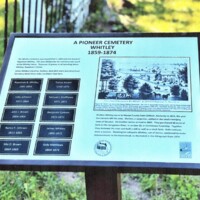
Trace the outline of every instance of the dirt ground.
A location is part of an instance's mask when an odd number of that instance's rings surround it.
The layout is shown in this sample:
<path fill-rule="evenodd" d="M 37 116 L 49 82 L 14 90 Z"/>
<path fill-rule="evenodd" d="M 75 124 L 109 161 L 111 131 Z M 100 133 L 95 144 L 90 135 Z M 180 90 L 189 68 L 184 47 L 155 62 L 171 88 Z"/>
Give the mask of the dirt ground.
<path fill-rule="evenodd" d="M 144 193 L 141 188 L 139 182 L 133 179 L 126 179 L 126 181 L 121 181 L 122 191 L 125 190 L 132 196 L 133 200 L 149 200 L 149 198 L 148 194 Z M 72 184 L 80 180 L 80 173 L 68 172 L 58 172 L 58 177 L 63 180 L 70 184 Z"/>

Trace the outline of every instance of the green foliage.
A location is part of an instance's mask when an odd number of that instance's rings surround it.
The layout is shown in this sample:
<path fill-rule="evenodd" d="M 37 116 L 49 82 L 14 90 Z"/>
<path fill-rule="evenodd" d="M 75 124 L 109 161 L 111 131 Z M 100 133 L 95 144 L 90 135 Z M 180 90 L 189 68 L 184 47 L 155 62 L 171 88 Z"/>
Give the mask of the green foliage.
<path fill-rule="evenodd" d="M 143 192 L 148 196 L 150 200 L 166 200 L 170 199 L 183 200 L 197 200 L 199 199 L 200 189 L 200 183 L 199 176 L 195 176 L 173 175 L 169 175 L 149 174 L 127 174 L 123 176 L 123 182 L 127 182 L 129 178 L 138 182 L 139 182 Z"/>
<path fill-rule="evenodd" d="M 179 0 L 126 0 L 126 5 L 123 0 L 106 0 L 110 10 L 105 12 L 105 5 L 104 7 L 102 1 L 100 1 L 90 8 L 94 8 L 86 22 L 85 26 L 83 27 L 82 32 L 147 32 L 200 32 L 200 1 L 189 0 L 185 1 Z M 111 18 L 115 18 L 114 22 Z"/>
<path fill-rule="evenodd" d="M 144 174 L 141 180 L 141 184 L 143 191 L 147 191 L 151 192 L 156 190 L 157 188 L 157 183 L 159 176 L 158 174 L 152 174 L 150 175 Z"/>
<path fill-rule="evenodd" d="M 169 199 L 186 200 L 198 200 L 199 198 L 198 199 L 200 189 L 199 188 L 199 179 L 198 181 L 195 177 L 185 176 L 176 175 L 173 175 L 169 176 L 164 176 L 163 179 L 164 179 L 163 186 L 165 188 L 165 192 L 167 192 L 167 197 L 168 195 Z"/>
<path fill-rule="evenodd" d="M 86 199 L 85 192 L 85 187 L 83 187 L 82 180 L 74 183 L 73 184 L 69 184 L 62 180 L 60 180 L 55 172 L 0 172 L 0 200 L 13 200 L 17 199 L 32 200 L 45 200 L 49 199 L 60 200 L 82 200 Z"/>
<path fill-rule="evenodd" d="M 90 5 L 90 10 L 91 12 L 84 25 L 82 29 L 81 28 L 81 32 L 92 32 L 96 33 L 101 32 L 123 32 L 127 31 L 127 30 L 123 24 L 118 20 L 116 19 L 117 17 L 116 13 L 111 10 L 106 6 L 105 1 L 93 0 L 95 1 L 91 1 L 92 3 L 91 7 Z"/>
<path fill-rule="evenodd" d="M 128 2 L 128 6 L 122 3 L 116 4 L 116 1 L 112 0 L 107 0 L 110 8 L 116 13 L 119 18 L 119 21 L 126 27 L 129 32 L 133 32 L 137 31 L 142 32 L 200 32 L 200 1 L 189 0 L 185 1 L 179 0 L 125 0 Z M 122 0 L 118 2 L 123 2 Z"/>
<path fill-rule="evenodd" d="M 92 32 L 96 33 L 101 32 L 104 30 L 105 30 L 105 24 L 107 24 L 108 19 L 106 15 L 105 14 L 100 11 L 102 10 L 98 10 L 94 13 L 91 13 L 89 17 L 86 21 L 86 24 L 85 22 L 83 29 L 82 27 L 81 32 Z"/>
<path fill-rule="evenodd" d="M 122 190 L 122 200 L 138 200 L 136 198 L 131 195 L 131 193 L 126 190 Z"/>

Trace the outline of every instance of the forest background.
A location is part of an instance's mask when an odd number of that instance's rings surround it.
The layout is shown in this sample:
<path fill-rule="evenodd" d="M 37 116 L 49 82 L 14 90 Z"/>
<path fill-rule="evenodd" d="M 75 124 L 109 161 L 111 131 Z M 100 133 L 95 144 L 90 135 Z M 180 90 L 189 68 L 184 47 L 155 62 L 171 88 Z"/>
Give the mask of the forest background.
<path fill-rule="evenodd" d="M 200 0 L 110 0 L 104 1 L 94 0 L 90 9 L 90 14 L 81 32 L 200 32 Z M 58 200 L 81 200 L 86 199 L 84 180 L 84 173 L 42 172 L 20 172 L 0 171 L 0 199 L 3 200 L 25 199 L 30 200 L 45 200 L 49 199 Z M 146 174 L 122 174 L 121 178 L 122 184 L 122 190 L 123 200 L 144 200 L 148 199 L 153 200 L 166 200 L 170 199 L 183 200 L 196 200 L 200 199 L 200 176 Z M 4 10 L 5 0 L 0 0 L 0 65 L 2 65 L 4 51 L 3 48 L 4 26 Z M 13 16 L 13 12 L 10 12 L 8 19 L 10 23 L 9 33 L 11 31 Z M 14 0 L 8 0 L 9 10 L 13 9 Z M 19 21 L 17 27 L 20 27 L 20 19 Z"/>

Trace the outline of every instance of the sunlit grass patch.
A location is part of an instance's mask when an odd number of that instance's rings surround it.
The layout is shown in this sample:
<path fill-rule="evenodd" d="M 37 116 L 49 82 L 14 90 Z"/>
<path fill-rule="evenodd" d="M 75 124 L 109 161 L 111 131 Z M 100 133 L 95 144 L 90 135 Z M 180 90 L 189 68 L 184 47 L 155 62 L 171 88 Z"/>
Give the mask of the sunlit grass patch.
<path fill-rule="evenodd" d="M 191 10 L 195 10 L 197 9 L 195 8 L 200 6 L 200 3 L 199 2 L 191 1 L 193 0 L 188 0 L 183 2 L 183 0 L 167 0 L 169 1 L 165 1 L 165 7 L 168 9 L 172 9 L 178 12 L 190 12 Z"/>
<path fill-rule="evenodd" d="M 116 0 L 118 1 L 114 0 L 108 0 L 107 2 L 109 6 L 110 7 L 114 10 L 117 11 L 121 10 L 123 5 L 123 1 L 121 0 Z"/>
<path fill-rule="evenodd" d="M 200 32 L 200 1 L 186 0 L 188 1 L 176 0 L 167 0 L 169 1 L 163 0 L 128 0 L 135 6 L 131 8 L 127 7 L 124 7 L 117 12 L 120 22 L 125 25 L 129 32 L 133 32 L 137 30 L 148 32 Z M 137 29 L 133 29 L 133 25 L 137 27 Z M 107 0 L 110 1 L 112 0 Z"/>
<path fill-rule="evenodd" d="M 147 15 L 149 16 L 143 16 L 139 18 L 138 19 L 136 22 L 137 25 L 142 28 L 143 27 L 146 32 L 163 32 L 161 31 L 168 32 L 172 32 L 174 31 L 174 27 L 173 24 L 171 24 L 164 20 L 157 19 L 156 16 L 152 15 Z M 144 27 L 144 24 L 146 24 L 146 27 Z"/>
<path fill-rule="evenodd" d="M 134 19 L 129 16 L 125 15 L 119 15 L 119 18 L 120 20 L 126 27 L 129 26 L 134 23 Z"/>
<path fill-rule="evenodd" d="M 1 32 L 4 28 L 4 21 L 3 17 L 0 17 L 0 30 Z"/>
<path fill-rule="evenodd" d="M 5 0 L 0 0 L 0 5 L 5 5 Z M 16 0 L 8 0 L 8 3 L 12 3 Z M 18 1 L 19 1 L 20 0 L 18 0 Z"/>
<path fill-rule="evenodd" d="M 195 22 L 193 23 L 189 25 L 188 24 L 188 28 L 189 32 L 200 32 L 200 23 L 199 22 Z"/>
<path fill-rule="evenodd" d="M 155 8 L 150 4 L 148 4 L 144 7 L 144 11 L 148 13 L 154 13 L 155 12 Z"/>

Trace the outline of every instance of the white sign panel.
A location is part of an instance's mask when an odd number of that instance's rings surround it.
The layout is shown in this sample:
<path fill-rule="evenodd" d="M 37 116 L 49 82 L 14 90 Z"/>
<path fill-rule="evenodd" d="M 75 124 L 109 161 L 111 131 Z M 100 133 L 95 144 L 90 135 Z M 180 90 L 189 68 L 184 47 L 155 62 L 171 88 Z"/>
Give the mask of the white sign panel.
<path fill-rule="evenodd" d="M 0 113 L 0 163 L 4 164 L 15 160 L 26 165 L 26 162 L 41 163 L 45 165 L 45 161 L 55 164 L 58 160 L 62 165 L 69 165 L 71 161 L 77 165 L 137 166 L 141 164 L 155 166 L 159 163 L 163 166 L 167 163 L 185 168 L 187 165 L 200 164 L 200 127 L 199 122 L 200 111 L 199 64 L 199 34 L 146 34 L 136 35 L 132 34 L 74 35 L 31 35 L 15 34 L 11 37 L 9 46 L 6 54 L 1 76 Z"/>

